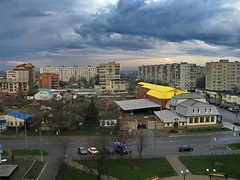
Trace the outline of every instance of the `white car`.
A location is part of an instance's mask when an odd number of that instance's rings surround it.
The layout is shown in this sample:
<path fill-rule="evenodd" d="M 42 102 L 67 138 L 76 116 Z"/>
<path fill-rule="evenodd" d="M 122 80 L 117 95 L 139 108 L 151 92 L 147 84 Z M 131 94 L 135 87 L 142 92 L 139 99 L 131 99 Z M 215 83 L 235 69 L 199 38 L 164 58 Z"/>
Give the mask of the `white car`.
<path fill-rule="evenodd" d="M 95 147 L 90 147 L 89 149 L 88 147 L 88 152 L 93 155 L 96 154 L 100 153 L 99 152 Z"/>

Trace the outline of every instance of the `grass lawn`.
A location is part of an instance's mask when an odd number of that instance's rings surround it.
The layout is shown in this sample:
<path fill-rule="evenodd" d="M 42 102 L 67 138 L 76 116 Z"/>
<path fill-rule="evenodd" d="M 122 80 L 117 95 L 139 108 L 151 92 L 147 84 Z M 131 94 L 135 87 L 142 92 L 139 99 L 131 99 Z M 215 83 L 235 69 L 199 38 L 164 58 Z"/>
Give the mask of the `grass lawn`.
<path fill-rule="evenodd" d="M 58 172 L 58 176 L 57 174 L 56 180 L 72 180 L 77 179 L 81 180 L 79 179 L 86 180 L 96 180 L 96 177 L 95 177 L 84 172 L 79 170 L 79 169 L 72 167 L 64 163 L 62 163 Z"/>
<path fill-rule="evenodd" d="M 230 129 L 226 128 L 198 128 L 196 129 L 190 129 L 184 130 L 184 132 L 189 133 L 196 133 L 211 132 L 226 131 L 232 131 Z"/>
<path fill-rule="evenodd" d="M 23 149 L 19 149 L 17 150 L 12 150 L 13 155 L 16 156 L 28 156 L 41 155 L 41 151 L 39 150 L 34 149 L 34 150 Z M 44 151 L 42 151 L 43 156 L 44 155 L 48 155 L 48 152 Z"/>
<path fill-rule="evenodd" d="M 237 143 L 233 144 L 229 144 L 228 147 L 232 150 L 240 150 L 240 143 Z"/>
<path fill-rule="evenodd" d="M 121 160 L 106 160 L 104 169 L 106 174 L 108 174 L 121 180 L 129 180 L 127 179 L 136 180 L 149 178 L 155 176 L 164 177 L 175 176 L 176 174 L 174 170 L 173 170 L 171 166 L 165 158 L 159 158 L 157 159 L 143 159 L 141 162 L 137 159 L 125 160 L 127 159 Z M 90 167 L 96 168 L 97 164 L 97 160 L 81 160 L 76 162 L 86 165 Z"/>
<path fill-rule="evenodd" d="M 32 166 L 31 169 L 27 172 L 28 173 L 24 175 L 23 179 L 38 179 L 39 176 L 46 163 L 46 161 L 35 161 Z"/>
<path fill-rule="evenodd" d="M 58 134 L 60 135 L 56 135 L 56 131 L 50 130 L 48 131 L 41 131 L 41 135 L 44 136 L 97 136 L 99 132 L 100 131 L 90 130 L 78 130 L 66 131 L 62 131 Z M 39 132 L 36 133 L 35 131 L 27 131 L 27 135 L 30 136 L 39 136 Z"/>
<path fill-rule="evenodd" d="M 214 155 L 210 156 L 196 156 L 180 157 L 180 159 L 190 171 L 191 172 L 194 174 L 199 175 L 206 175 L 206 169 L 211 169 L 209 170 L 215 169 L 216 169 L 216 171 L 220 173 L 224 173 L 229 176 L 227 177 L 235 178 L 239 179 L 240 177 L 240 155 Z"/>

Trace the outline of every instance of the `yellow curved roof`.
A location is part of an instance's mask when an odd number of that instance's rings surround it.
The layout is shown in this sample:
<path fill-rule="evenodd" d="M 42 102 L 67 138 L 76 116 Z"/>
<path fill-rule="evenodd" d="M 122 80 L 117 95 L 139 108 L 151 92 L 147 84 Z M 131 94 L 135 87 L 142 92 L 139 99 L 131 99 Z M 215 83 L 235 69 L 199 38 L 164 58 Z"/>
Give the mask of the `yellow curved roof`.
<path fill-rule="evenodd" d="M 185 93 L 189 93 L 189 92 L 174 88 L 168 86 L 164 86 L 147 83 L 141 82 L 137 84 L 142 85 L 142 87 L 149 89 L 148 93 L 147 91 L 147 95 L 148 95 L 161 99 L 171 99 L 173 96 Z"/>

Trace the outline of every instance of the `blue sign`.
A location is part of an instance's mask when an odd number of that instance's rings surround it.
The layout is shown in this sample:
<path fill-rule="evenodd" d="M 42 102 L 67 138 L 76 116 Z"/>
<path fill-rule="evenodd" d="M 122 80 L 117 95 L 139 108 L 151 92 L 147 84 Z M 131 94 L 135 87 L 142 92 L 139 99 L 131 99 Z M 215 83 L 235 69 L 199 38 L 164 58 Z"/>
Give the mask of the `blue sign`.
<path fill-rule="evenodd" d="M 4 145 L 0 144 L 0 148 L 3 148 L 3 146 Z"/>

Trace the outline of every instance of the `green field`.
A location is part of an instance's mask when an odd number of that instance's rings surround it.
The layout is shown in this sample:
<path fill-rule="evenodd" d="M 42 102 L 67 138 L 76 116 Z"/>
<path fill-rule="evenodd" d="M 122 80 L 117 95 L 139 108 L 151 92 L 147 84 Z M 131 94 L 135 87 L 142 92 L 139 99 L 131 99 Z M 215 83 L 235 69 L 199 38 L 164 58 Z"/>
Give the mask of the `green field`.
<path fill-rule="evenodd" d="M 240 143 L 235 143 L 237 144 L 229 144 L 228 147 L 232 150 L 240 150 Z"/>
<path fill-rule="evenodd" d="M 12 150 L 12 153 L 16 156 L 28 156 L 41 155 L 41 151 L 36 149 L 32 150 L 24 149 L 21 149 L 17 150 Z M 42 151 L 42 155 L 48 155 L 48 152 L 44 151 Z"/>
<path fill-rule="evenodd" d="M 56 180 L 72 180 L 76 179 L 83 180 L 96 180 L 96 177 L 95 177 L 84 172 L 79 170 L 79 169 L 72 167 L 64 163 L 62 163 L 58 172 L 58 174 L 56 178 Z"/>
<path fill-rule="evenodd" d="M 232 131 L 230 129 L 226 128 L 197 128 L 195 129 L 190 129 L 184 130 L 184 132 L 189 133 L 197 133 L 212 132 L 227 131 Z"/>
<path fill-rule="evenodd" d="M 190 171 L 192 173 L 196 175 L 207 175 L 206 169 L 207 169 L 211 170 L 216 169 L 216 172 L 223 173 L 224 173 L 229 176 L 228 177 L 240 179 L 240 155 L 213 155 L 209 156 L 195 156 L 181 157 L 179 158 L 185 165 Z"/>
<path fill-rule="evenodd" d="M 105 174 L 111 175 L 111 176 L 119 178 L 121 180 L 126 180 L 130 179 L 133 180 L 144 179 L 155 176 L 164 177 L 175 176 L 176 174 L 174 170 L 173 170 L 171 166 L 165 158 L 159 158 L 155 159 L 142 159 L 144 160 L 140 161 L 137 159 L 125 160 L 127 159 L 121 160 L 106 160 L 104 170 Z M 95 160 L 81 160 L 76 162 L 86 165 L 89 167 L 96 168 L 97 166 L 97 161 Z"/>

